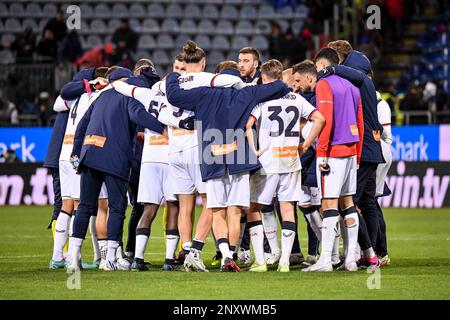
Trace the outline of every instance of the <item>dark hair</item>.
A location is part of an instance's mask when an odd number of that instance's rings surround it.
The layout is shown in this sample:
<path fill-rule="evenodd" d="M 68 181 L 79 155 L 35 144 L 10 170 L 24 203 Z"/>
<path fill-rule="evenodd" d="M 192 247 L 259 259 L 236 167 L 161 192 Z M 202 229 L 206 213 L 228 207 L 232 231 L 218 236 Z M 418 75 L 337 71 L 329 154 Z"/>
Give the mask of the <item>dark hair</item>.
<path fill-rule="evenodd" d="M 241 49 L 240 48 L 239 54 L 252 54 L 255 60 L 259 62 L 260 58 L 260 54 L 258 50 L 256 48 L 252 47 L 245 47 Z"/>
<path fill-rule="evenodd" d="M 283 66 L 281 62 L 276 59 L 272 59 L 262 64 L 261 69 L 261 73 L 266 75 L 267 76 L 272 79 L 280 79 L 282 78 Z"/>
<path fill-rule="evenodd" d="M 214 73 L 219 73 L 224 70 L 227 69 L 239 71 L 239 67 L 237 63 L 234 61 L 230 60 L 226 60 L 221 62 L 216 66 Z"/>
<path fill-rule="evenodd" d="M 187 63 L 197 63 L 201 61 L 202 59 L 206 57 L 205 52 L 199 47 L 197 45 L 194 41 L 188 40 L 186 44 L 183 48 L 183 52 L 184 60 Z"/>
<path fill-rule="evenodd" d="M 315 65 L 313 61 L 309 60 L 305 60 L 297 64 L 292 67 L 292 74 L 298 73 L 300 74 L 304 74 L 306 73 L 311 74 L 317 76 L 317 70 Z"/>
<path fill-rule="evenodd" d="M 93 77 L 95 79 L 99 77 L 101 77 L 106 78 L 106 74 L 108 70 L 108 67 L 97 67 L 94 72 Z"/>
<path fill-rule="evenodd" d="M 139 59 L 136 63 L 133 71 L 135 71 L 142 68 L 146 67 L 150 67 L 154 68 L 154 64 L 151 60 L 146 58 L 141 58 L 143 59 Z"/>
<path fill-rule="evenodd" d="M 330 42 L 327 46 L 333 49 L 337 52 L 341 63 L 346 59 L 348 55 L 353 49 L 350 43 L 346 40 L 338 40 Z"/>
<path fill-rule="evenodd" d="M 177 61 L 184 62 L 184 55 L 181 53 L 177 54 L 174 58 L 174 61 Z"/>
<path fill-rule="evenodd" d="M 339 64 L 339 57 L 337 53 L 334 49 L 330 48 L 322 48 L 316 55 L 314 59 L 315 63 L 316 62 L 320 59 L 326 59 L 329 63 L 333 65 L 335 64 Z"/>
<path fill-rule="evenodd" d="M 110 74 L 114 71 L 122 67 L 118 66 L 111 66 L 111 68 L 110 66 L 105 74 L 105 78 L 109 78 Z"/>

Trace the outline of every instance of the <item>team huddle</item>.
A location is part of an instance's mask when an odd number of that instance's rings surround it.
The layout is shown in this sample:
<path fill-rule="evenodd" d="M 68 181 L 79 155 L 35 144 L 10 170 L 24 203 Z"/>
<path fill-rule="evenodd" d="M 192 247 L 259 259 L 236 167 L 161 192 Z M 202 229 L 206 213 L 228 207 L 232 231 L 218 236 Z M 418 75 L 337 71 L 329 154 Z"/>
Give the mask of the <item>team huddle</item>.
<path fill-rule="evenodd" d="M 182 52 L 174 58 L 173 71 L 161 80 L 150 60 L 141 58 L 132 71 L 117 66 L 92 68 L 78 72 L 63 88 L 53 107 L 58 113 L 45 163 L 51 169 L 56 199 L 52 221 L 54 244 L 50 268 L 148 271 L 149 265 L 144 258 L 154 219 L 160 206 L 164 205 L 164 222 L 166 255 L 163 270 L 209 271 L 203 261 L 202 250 L 211 231 L 218 251 L 211 262 L 225 272 L 239 272 L 244 265 L 249 272 L 267 272 L 269 265 L 278 265 L 278 272 L 289 272 L 292 264 L 304 264 L 303 272 L 326 272 L 334 269 L 352 271 L 389 264 L 385 222 L 376 198 L 390 194 L 384 180 L 392 160 L 390 145 L 392 141 L 389 106 L 374 89 L 370 61 L 343 39 L 330 43 L 316 54 L 314 61 L 306 60 L 285 71 L 278 60 L 273 59 L 261 64 L 259 51 L 249 46 L 239 50 L 238 62 L 227 60 L 218 64 L 214 73 L 205 72 L 206 54 L 194 42 L 188 41 Z M 308 255 L 304 257 L 299 244 L 297 207 L 307 221 Z M 82 261 L 82 246 L 89 227 L 94 250 L 93 264 Z M 132 206 L 126 245 L 122 242 L 125 213 L 129 200 Z M 202 209 L 195 226 L 194 214 L 197 196 L 201 197 Z M 281 228 L 281 247 L 279 241 L 277 215 Z M 338 245 L 342 236 L 343 250 Z"/>

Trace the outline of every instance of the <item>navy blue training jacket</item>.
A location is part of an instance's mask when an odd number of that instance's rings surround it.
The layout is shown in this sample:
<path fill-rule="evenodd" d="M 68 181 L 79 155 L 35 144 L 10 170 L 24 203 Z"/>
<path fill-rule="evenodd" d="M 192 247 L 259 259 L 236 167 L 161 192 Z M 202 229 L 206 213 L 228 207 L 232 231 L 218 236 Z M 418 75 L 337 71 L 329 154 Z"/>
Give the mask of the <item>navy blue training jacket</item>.
<path fill-rule="evenodd" d="M 249 148 L 245 135 L 242 139 L 235 139 L 234 130 L 240 129 L 244 132 L 247 121 L 254 107 L 258 104 L 266 101 L 280 98 L 291 91 L 281 80 L 270 84 L 246 87 L 240 90 L 232 88 L 217 88 L 201 87 L 188 90 L 181 89 L 178 82 L 179 73 L 169 73 L 166 82 L 166 89 L 168 101 L 173 105 L 183 109 L 194 111 L 196 119 L 201 121 L 201 132 L 198 136 L 202 147 L 201 166 L 202 181 L 223 177 L 227 170 L 231 174 L 250 172 L 260 169 L 261 165 Z M 216 141 L 213 137 L 208 138 L 204 132 L 209 129 L 216 129 L 222 133 L 223 141 Z M 233 150 L 225 155 L 213 155 L 212 149 Z M 235 143 L 237 150 L 227 149 Z M 205 161 L 205 156 L 211 161 Z"/>
<path fill-rule="evenodd" d="M 316 160 L 316 153 L 314 148 L 310 147 L 307 152 L 301 155 L 300 159 L 302 167 L 302 185 L 308 187 L 317 187 Z M 313 106 L 316 107 L 316 96 L 315 91 L 309 91 L 300 94 Z"/>

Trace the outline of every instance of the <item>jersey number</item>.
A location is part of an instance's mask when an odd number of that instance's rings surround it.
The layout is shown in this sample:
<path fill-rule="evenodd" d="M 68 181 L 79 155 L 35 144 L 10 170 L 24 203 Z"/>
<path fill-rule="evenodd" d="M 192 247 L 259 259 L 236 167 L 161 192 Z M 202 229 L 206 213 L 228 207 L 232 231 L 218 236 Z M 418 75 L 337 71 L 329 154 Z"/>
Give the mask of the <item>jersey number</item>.
<path fill-rule="evenodd" d="M 148 110 L 149 113 L 154 115 L 156 118 L 157 119 L 159 115 L 158 108 L 158 101 L 152 100 L 150 103 Z"/>
<path fill-rule="evenodd" d="M 298 108 L 294 106 L 288 106 L 285 110 L 286 113 L 294 113 L 294 116 L 290 123 L 287 126 L 285 131 L 284 120 L 278 115 L 283 111 L 281 106 L 272 106 L 268 108 L 268 112 L 272 112 L 268 118 L 272 121 L 278 121 L 278 131 L 271 131 L 270 134 L 271 137 L 277 137 L 281 136 L 285 132 L 285 137 L 300 137 L 300 131 L 292 131 L 295 125 L 298 121 L 300 116 Z"/>
<path fill-rule="evenodd" d="M 70 117 L 73 121 L 73 125 L 75 125 L 75 123 L 77 115 L 77 110 L 79 102 L 79 99 L 81 98 L 78 98 L 75 103 L 75 104 L 72 108 L 70 113 Z"/>

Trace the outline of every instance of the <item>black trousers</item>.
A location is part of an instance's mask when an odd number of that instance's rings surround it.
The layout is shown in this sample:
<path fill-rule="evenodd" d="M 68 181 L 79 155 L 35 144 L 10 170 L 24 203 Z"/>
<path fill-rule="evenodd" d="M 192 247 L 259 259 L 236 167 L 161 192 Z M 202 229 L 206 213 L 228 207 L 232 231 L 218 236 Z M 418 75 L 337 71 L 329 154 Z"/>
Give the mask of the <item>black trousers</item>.
<path fill-rule="evenodd" d="M 53 211 L 51 221 L 48 227 L 49 230 L 51 227 L 51 223 L 52 221 L 57 219 L 62 208 L 62 202 L 61 191 L 60 182 L 59 169 L 57 168 L 48 168 L 48 170 L 52 176 L 53 191 L 54 195 L 54 200 Z"/>
<path fill-rule="evenodd" d="M 142 216 L 144 207 L 137 202 L 138 188 L 139 182 L 129 182 L 128 193 L 132 205 L 132 209 L 130 219 L 128 225 L 128 235 L 126 247 L 126 252 L 135 252 L 135 247 L 136 229 L 139 221 Z"/>

